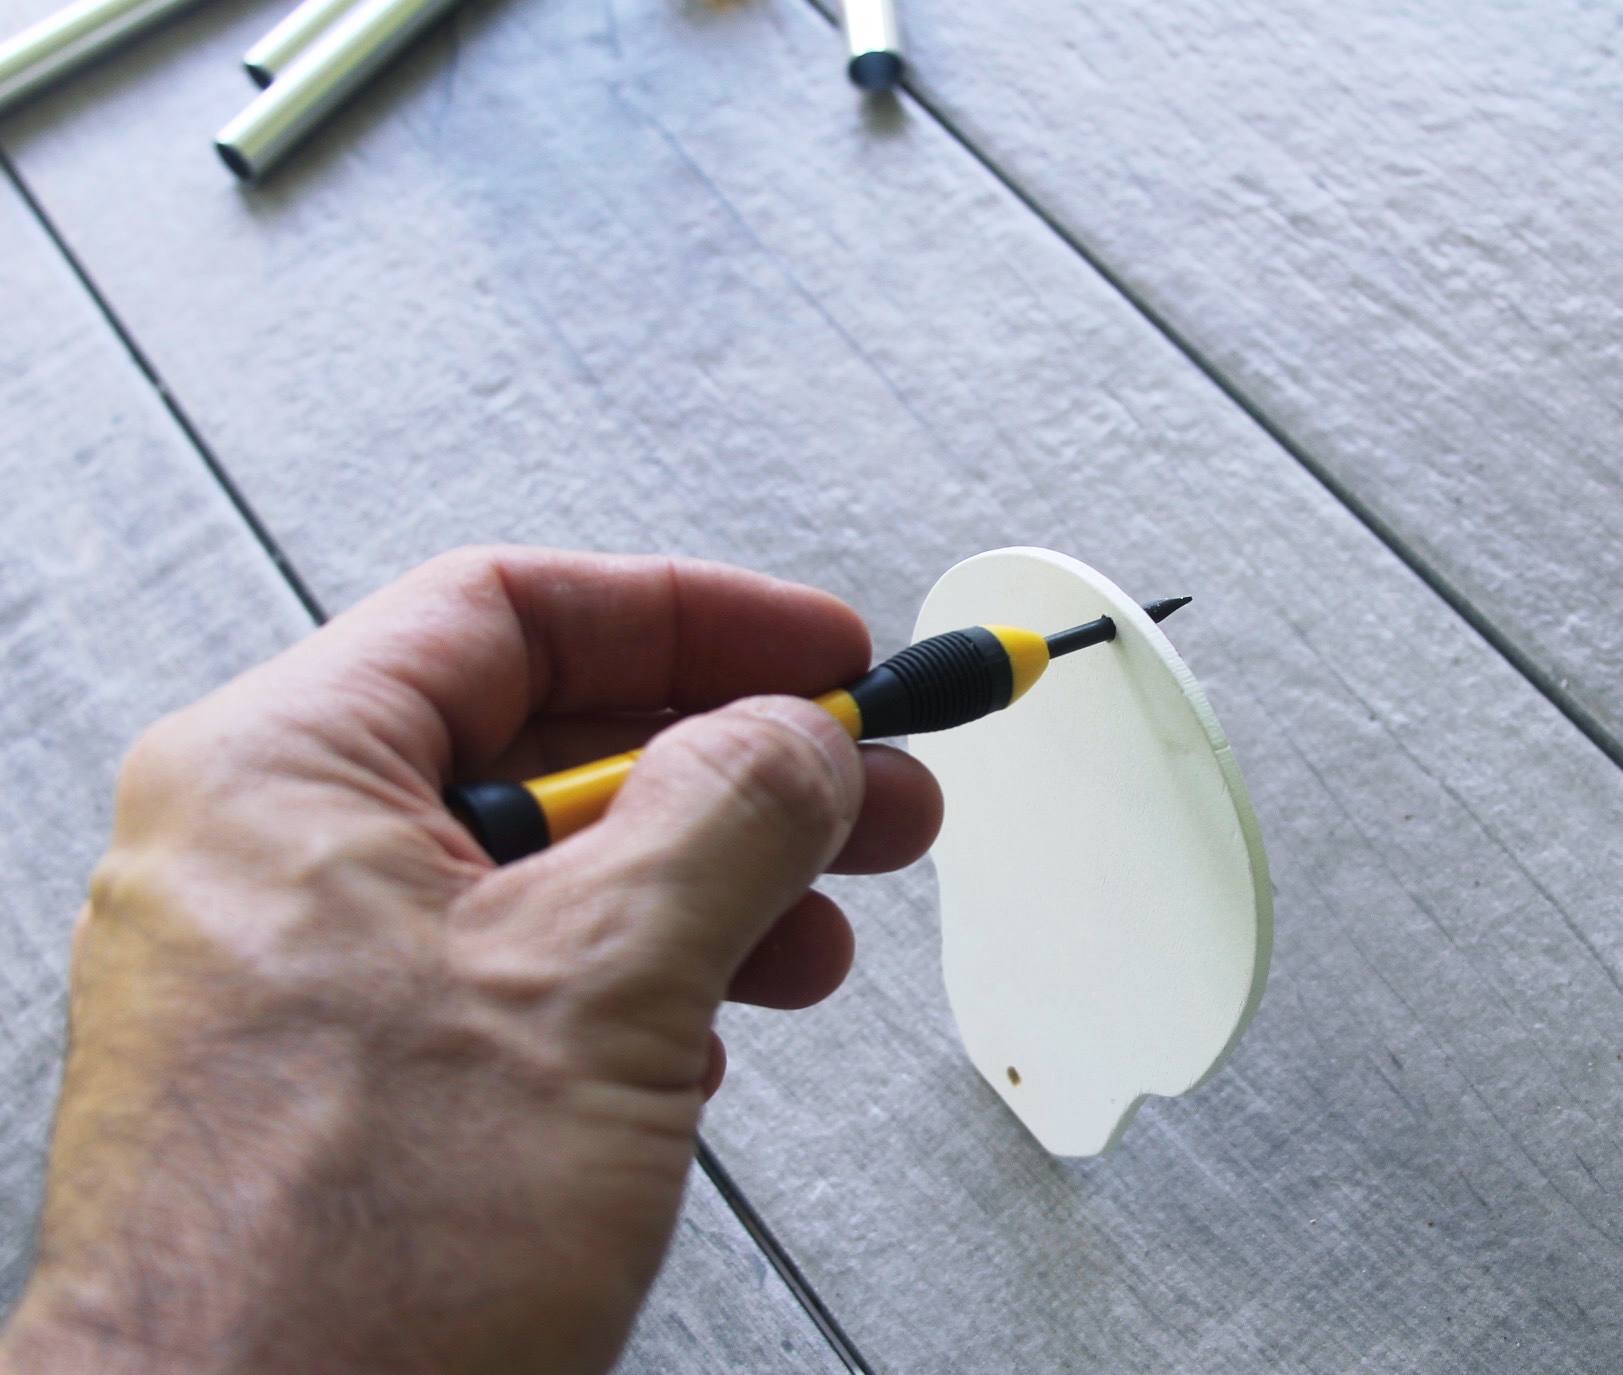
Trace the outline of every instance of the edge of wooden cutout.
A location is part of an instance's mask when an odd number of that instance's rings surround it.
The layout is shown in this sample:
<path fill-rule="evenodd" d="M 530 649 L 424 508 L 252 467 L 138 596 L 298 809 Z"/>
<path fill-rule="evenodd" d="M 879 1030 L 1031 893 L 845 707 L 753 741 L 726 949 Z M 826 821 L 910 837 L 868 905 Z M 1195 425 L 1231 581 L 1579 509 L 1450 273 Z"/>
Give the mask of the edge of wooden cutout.
<path fill-rule="evenodd" d="M 1005 560 L 1012 556 L 1034 559 L 1075 576 L 1103 600 L 1118 626 L 1130 625 L 1136 641 L 1150 649 L 1175 683 L 1184 704 L 1209 745 L 1232 808 L 1249 867 L 1255 917 L 1255 946 L 1250 984 L 1227 1038 L 1198 1076 L 1170 1092 L 1149 1087 L 1126 1102 L 1109 1134 L 1091 1149 L 1076 1149 L 1074 1143 L 1059 1145 L 1048 1139 L 1026 1116 L 1001 1075 L 984 1063 L 964 1032 L 958 1006 L 952 1007 L 961 1037 L 979 1073 L 1046 1148 L 1058 1155 L 1093 1155 L 1109 1149 L 1120 1140 L 1141 1105 L 1151 1095 L 1177 1096 L 1203 1085 L 1226 1063 L 1247 1029 L 1259 1005 L 1269 973 L 1273 934 L 1272 888 L 1262 835 L 1242 776 L 1226 736 L 1199 683 L 1165 635 L 1134 600 L 1098 571 L 1071 557 L 1034 546 L 987 551 L 962 561 L 942 575 L 925 601 L 915 629 L 915 639 L 957 627 L 935 623 L 930 614 L 933 598 L 961 569 L 990 560 Z M 937 737 L 919 737 L 909 744 L 928 764 Z M 1037 625 L 1028 627 L 1048 634 L 1063 627 Z M 948 1002 L 954 1001 L 949 971 Z M 947 884 L 942 887 L 944 920 Z M 1063 661 L 1052 671 L 1064 672 Z M 948 951 L 944 931 L 943 956 Z"/>

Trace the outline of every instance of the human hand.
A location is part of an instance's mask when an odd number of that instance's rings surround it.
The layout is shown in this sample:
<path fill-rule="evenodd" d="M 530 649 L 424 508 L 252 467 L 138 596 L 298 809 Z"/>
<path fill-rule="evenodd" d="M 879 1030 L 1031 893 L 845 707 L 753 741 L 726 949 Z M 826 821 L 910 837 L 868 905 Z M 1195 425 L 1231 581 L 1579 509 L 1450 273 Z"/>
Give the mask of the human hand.
<path fill-rule="evenodd" d="M 810 884 L 826 868 L 869 873 L 911 862 L 934 838 L 942 802 L 926 770 L 898 751 L 852 745 L 831 717 L 797 697 L 731 700 L 765 690 L 805 695 L 847 682 L 868 665 L 869 639 L 854 611 L 827 595 L 715 565 L 506 549 L 443 556 L 369 599 L 299 645 L 148 731 L 124 764 L 112 839 L 74 936 L 68 1062 L 52 1149 L 37 1271 L 0 1350 L 0 1368 L 199 1371 L 603 1371 L 613 1363 L 670 1239 L 703 1105 L 724 1071 L 712 1021 L 724 996 L 788 1009 L 817 1002 L 841 983 L 853 953 L 849 924 Z M 635 746 L 665 726 L 602 821 L 541 854 L 498 870 L 440 804 L 448 780 L 526 776 Z"/>

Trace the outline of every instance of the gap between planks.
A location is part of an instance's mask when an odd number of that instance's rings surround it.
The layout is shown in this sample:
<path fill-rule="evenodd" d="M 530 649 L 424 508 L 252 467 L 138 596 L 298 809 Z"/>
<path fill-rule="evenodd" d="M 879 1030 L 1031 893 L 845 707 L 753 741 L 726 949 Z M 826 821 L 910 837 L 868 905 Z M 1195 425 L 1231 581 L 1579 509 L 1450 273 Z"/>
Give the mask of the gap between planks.
<path fill-rule="evenodd" d="M 68 266 L 134 364 L 150 386 L 278 572 L 316 625 L 324 624 L 329 616 L 205 439 L 85 268 L 5 151 L 0 148 L 0 168 Z"/>
<path fill-rule="evenodd" d="M 274 567 L 317 627 L 325 625 L 330 616 L 213 451 L 42 206 L 4 150 L 0 148 L 0 168 L 68 266 L 145 381 L 153 390 Z M 696 1143 L 695 1161 L 839 1361 L 854 1375 L 874 1375 L 872 1370 L 775 1235 L 701 1136 Z"/>

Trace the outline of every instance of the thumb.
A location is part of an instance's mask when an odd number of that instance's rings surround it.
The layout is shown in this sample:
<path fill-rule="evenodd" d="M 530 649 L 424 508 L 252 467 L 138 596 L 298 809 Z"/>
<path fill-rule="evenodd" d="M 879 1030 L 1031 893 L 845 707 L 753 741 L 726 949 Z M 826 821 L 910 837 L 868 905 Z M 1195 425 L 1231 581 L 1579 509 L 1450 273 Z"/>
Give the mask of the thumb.
<path fill-rule="evenodd" d="M 602 883 L 601 895 L 636 917 L 636 945 L 655 960 L 679 959 L 711 982 L 718 1001 L 737 968 L 775 921 L 796 902 L 843 846 L 861 809 L 865 783 L 861 757 L 846 733 L 828 713 L 801 698 L 770 697 L 745 700 L 671 726 L 650 743 L 611 809 L 599 823 L 575 839 L 578 858 Z"/>

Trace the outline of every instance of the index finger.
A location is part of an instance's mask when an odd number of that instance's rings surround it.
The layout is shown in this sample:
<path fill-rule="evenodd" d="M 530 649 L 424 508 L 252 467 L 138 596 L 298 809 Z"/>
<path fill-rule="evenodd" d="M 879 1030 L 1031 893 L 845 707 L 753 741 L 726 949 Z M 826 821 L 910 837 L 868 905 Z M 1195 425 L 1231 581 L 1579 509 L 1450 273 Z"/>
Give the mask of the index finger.
<path fill-rule="evenodd" d="M 395 749 L 437 785 L 455 763 L 464 770 L 486 767 L 536 712 L 702 710 L 742 696 L 776 692 L 806 696 L 841 685 L 866 669 L 872 646 L 861 617 L 829 593 L 725 565 L 696 560 L 502 547 L 460 550 L 433 560 L 345 612 L 280 660 L 301 691 L 317 695 Z"/>

